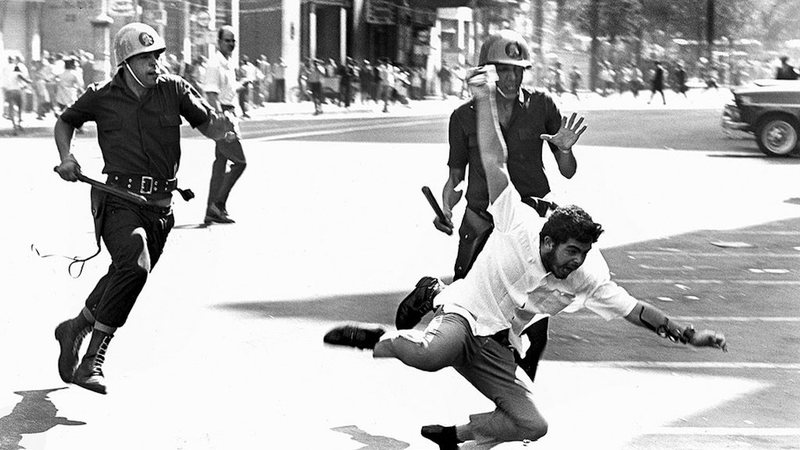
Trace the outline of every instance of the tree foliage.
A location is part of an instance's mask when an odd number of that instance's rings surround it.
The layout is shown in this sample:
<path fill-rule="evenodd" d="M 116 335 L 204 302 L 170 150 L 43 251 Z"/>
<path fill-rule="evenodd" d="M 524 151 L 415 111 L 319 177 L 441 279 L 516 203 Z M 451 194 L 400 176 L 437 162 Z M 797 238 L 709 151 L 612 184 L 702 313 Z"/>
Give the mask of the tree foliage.
<path fill-rule="evenodd" d="M 707 40 L 707 0 L 597 0 L 597 9 L 591 7 L 596 0 L 557 0 L 556 5 L 559 19 L 572 24 L 590 36 L 596 36 L 612 40 L 637 36 L 638 32 L 643 29 L 652 35 L 658 32 L 668 37 L 703 41 Z M 776 45 L 785 40 L 800 38 L 800 0 L 715 0 L 714 5 L 714 40 L 724 36 L 729 39 L 757 39 L 769 46 Z M 598 17 L 591 17 L 596 9 Z M 595 30 L 591 27 L 596 22 Z"/>

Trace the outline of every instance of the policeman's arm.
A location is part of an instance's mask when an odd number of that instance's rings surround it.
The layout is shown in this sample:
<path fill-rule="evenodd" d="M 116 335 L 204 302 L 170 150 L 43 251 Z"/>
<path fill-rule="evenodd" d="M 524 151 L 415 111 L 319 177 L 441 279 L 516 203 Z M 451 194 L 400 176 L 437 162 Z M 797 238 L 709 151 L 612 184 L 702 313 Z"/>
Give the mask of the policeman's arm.
<path fill-rule="evenodd" d="M 56 123 L 54 129 L 54 136 L 61 163 L 56 167 L 56 171 L 64 180 L 74 182 L 78 180 L 77 175 L 80 174 L 80 165 L 70 151 L 75 129 L 72 125 L 59 118 Z"/>
<path fill-rule="evenodd" d="M 560 123 L 560 127 L 557 123 L 550 125 L 548 131 L 552 133 L 554 129 L 556 134 L 543 134 L 539 137 L 548 142 L 554 150 L 554 154 L 561 174 L 568 179 L 575 175 L 577 167 L 577 163 L 573 153 L 572 148 L 587 127 L 583 124 L 584 118 L 580 117 L 576 122 L 577 113 L 572 113 L 568 121 L 566 117 L 562 117 Z"/>
<path fill-rule="evenodd" d="M 565 178 L 570 179 L 573 177 L 577 169 L 577 163 L 571 147 L 565 150 L 559 150 L 554 152 L 555 158 L 560 172 Z"/>
<path fill-rule="evenodd" d="M 452 217 L 452 209 L 460 200 L 464 192 L 458 187 L 465 180 L 465 169 L 449 167 L 449 174 L 442 191 L 443 211 L 448 217 Z"/>
<path fill-rule="evenodd" d="M 454 226 L 452 222 L 452 209 L 461 199 L 463 192 L 460 190 L 455 190 L 464 178 L 465 170 L 449 167 L 449 174 L 442 191 L 442 201 L 443 207 L 442 211 L 445 217 L 444 221 L 440 219 L 438 215 L 434 218 L 433 223 L 436 229 L 452 236 Z"/>
<path fill-rule="evenodd" d="M 667 338 L 674 342 L 687 343 L 697 347 L 707 347 L 719 348 L 727 353 L 727 342 L 725 336 L 712 330 L 695 330 L 691 324 L 684 325 L 667 317 L 663 311 L 643 301 L 638 301 L 633 310 L 624 318 L 630 323 L 650 330 L 662 337 Z"/>
<path fill-rule="evenodd" d="M 226 115 L 218 114 L 213 111 L 209 111 L 208 116 L 208 120 L 197 127 L 197 130 L 207 137 L 214 140 L 231 139 L 235 138 L 235 126 Z"/>
<path fill-rule="evenodd" d="M 212 92 L 206 91 L 206 95 L 208 102 L 215 111 L 220 112 L 222 111 L 221 106 L 219 102 L 219 94 L 216 92 Z"/>

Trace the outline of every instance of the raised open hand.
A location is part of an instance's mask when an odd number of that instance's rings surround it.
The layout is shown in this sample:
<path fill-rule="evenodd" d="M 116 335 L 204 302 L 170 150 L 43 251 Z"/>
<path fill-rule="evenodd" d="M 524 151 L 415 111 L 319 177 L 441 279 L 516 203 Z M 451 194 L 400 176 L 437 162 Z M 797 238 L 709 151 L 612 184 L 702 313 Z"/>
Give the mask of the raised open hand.
<path fill-rule="evenodd" d="M 576 121 L 575 120 L 577 116 L 576 113 L 572 113 L 568 122 L 566 117 L 562 117 L 561 127 L 555 135 L 544 134 L 540 135 L 541 139 L 549 142 L 555 145 L 562 150 L 568 150 L 575 144 L 583 132 L 587 129 L 587 125 L 581 126 L 585 118 L 581 117 Z"/>

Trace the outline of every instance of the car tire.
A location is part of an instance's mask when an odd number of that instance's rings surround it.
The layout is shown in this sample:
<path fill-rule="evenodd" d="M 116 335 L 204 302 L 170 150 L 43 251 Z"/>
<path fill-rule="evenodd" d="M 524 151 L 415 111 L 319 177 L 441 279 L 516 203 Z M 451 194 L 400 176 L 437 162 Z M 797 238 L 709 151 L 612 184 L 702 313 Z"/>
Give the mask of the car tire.
<path fill-rule="evenodd" d="M 798 143 L 800 140 L 800 127 L 795 119 L 787 115 L 775 115 L 773 114 L 763 118 L 758 122 L 755 135 L 758 146 L 761 151 L 768 156 L 775 157 L 786 157 L 798 149 Z"/>

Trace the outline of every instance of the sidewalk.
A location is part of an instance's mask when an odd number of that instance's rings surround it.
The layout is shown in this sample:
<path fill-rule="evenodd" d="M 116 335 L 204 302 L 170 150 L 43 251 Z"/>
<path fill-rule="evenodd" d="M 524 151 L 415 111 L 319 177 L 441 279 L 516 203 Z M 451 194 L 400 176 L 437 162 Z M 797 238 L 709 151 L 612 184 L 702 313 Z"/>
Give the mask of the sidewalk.
<path fill-rule="evenodd" d="M 446 100 L 439 99 L 433 100 L 410 101 L 408 105 L 403 105 L 399 103 L 389 104 L 389 113 L 382 113 L 383 103 L 367 102 L 363 104 L 357 101 L 348 108 L 341 107 L 331 104 L 323 104 L 323 114 L 315 116 L 313 103 L 307 101 L 298 103 L 267 103 L 263 106 L 248 111 L 250 118 L 245 121 L 256 121 L 282 117 L 305 117 L 319 119 L 330 118 L 331 116 L 352 118 L 367 114 L 376 116 L 397 117 L 420 115 L 446 115 L 464 101 L 455 97 L 451 97 Z M 22 124 L 23 130 L 15 137 L 43 137 L 51 134 L 56 121 L 52 112 L 47 114 L 43 119 L 37 121 L 35 113 L 31 112 L 22 114 Z M 0 137 L 13 137 L 11 121 L 7 119 L 0 119 Z M 94 124 L 89 122 L 86 126 L 87 130 L 94 131 Z"/>
<path fill-rule="evenodd" d="M 350 118 L 368 116 L 400 117 L 415 116 L 448 115 L 459 105 L 465 101 L 454 96 L 444 99 L 434 99 L 415 101 L 410 101 L 408 105 L 398 103 L 390 104 L 388 113 L 382 113 L 383 103 L 370 102 L 363 103 L 356 101 L 348 109 L 331 104 L 323 104 L 323 114 L 313 115 L 314 108 L 312 103 L 307 101 L 298 103 L 269 103 L 248 112 L 251 117 L 247 121 L 256 121 L 277 118 L 300 117 L 311 119 Z M 611 94 L 606 97 L 587 91 L 579 91 L 580 100 L 567 93 L 555 98 L 563 112 L 602 110 L 716 109 L 721 111 L 724 106 L 733 96 L 728 88 L 721 87 L 717 90 L 690 90 L 687 97 L 679 96 L 671 91 L 665 91 L 667 104 L 663 106 L 660 96 L 656 96 L 649 105 L 650 91 L 643 89 L 637 98 L 629 92 L 622 94 Z M 37 120 L 35 113 L 23 113 L 22 130 L 18 137 L 43 137 L 51 134 L 55 123 L 54 115 L 50 113 L 42 120 Z M 0 123 L 0 137 L 12 137 L 12 129 L 10 120 L 2 119 Z M 87 129 L 94 130 L 94 124 L 89 123 Z"/>

